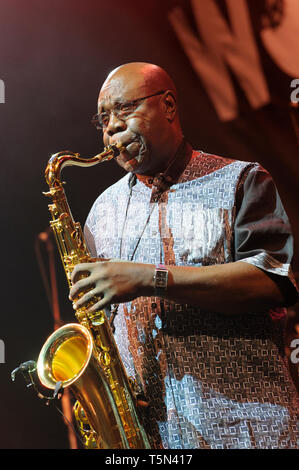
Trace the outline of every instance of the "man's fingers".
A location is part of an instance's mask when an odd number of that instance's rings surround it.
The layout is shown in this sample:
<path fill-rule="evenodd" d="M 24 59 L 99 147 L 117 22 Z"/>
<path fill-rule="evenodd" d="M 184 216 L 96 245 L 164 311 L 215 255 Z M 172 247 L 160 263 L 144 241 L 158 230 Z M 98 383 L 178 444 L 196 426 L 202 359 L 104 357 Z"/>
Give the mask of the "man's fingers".
<path fill-rule="evenodd" d="M 90 291 L 86 293 L 79 299 L 73 305 L 76 310 L 84 306 L 89 303 L 92 299 L 98 295 L 95 289 L 91 289 Z"/>
<path fill-rule="evenodd" d="M 88 309 L 87 313 L 94 313 L 97 311 L 102 310 L 110 305 L 111 301 L 108 297 L 105 296 Z"/>
<path fill-rule="evenodd" d="M 71 287 L 69 294 L 70 301 L 71 300 L 75 300 L 78 296 L 81 293 L 87 290 L 90 290 L 91 287 L 94 287 L 94 284 L 92 279 L 90 276 L 86 278 L 84 278 L 75 283 L 75 285 Z"/>
<path fill-rule="evenodd" d="M 109 301 L 108 297 L 104 296 L 87 309 L 87 313 L 95 313 L 95 312 L 103 309 L 109 305 L 110 305 L 110 301 Z M 86 294 L 73 305 L 75 309 L 76 310 L 87 305 L 91 300 L 93 298 L 97 296 L 92 290 L 91 293 Z"/>
<path fill-rule="evenodd" d="M 90 263 L 80 263 L 76 265 L 75 266 L 71 275 L 71 280 L 72 284 L 75 284 L 78 280 L 79 282 L 80 277 L 84 276 L 88 276 L 90 275 L 91 265 Z"/>

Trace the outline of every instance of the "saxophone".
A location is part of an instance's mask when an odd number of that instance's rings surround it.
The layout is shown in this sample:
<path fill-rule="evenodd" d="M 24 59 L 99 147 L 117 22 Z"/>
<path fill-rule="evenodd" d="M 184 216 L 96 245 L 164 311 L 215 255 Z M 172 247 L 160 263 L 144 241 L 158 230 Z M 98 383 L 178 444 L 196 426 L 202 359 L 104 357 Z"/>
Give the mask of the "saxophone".
<path fill-rule="evenodd" d="M 42 385 L 49 389 L 56 389 L 58 383 L 72 392 L 76 400 L 73 410 L 76 422 L 82 436 L 85 448 L 114 449 L 150 449 L 149 440 L 138 415 L 132 381 L 127 375 L 116 345 L 111 327 L 104 311 L 89 314 L 87 306 L 76 311 L 77 323 L 66 324 L 52 333 L 42 348 L 37 363 L 37 374 Z M 103 152 L 89 159 L 81 158 L 79 154 L 68 152 L 60 152 L 51 156 L 46 169 L 45 175 L 50 191 L 44 194 L 52 200 L 49 206 L 52 227 L 68 282 L 71 287 L 71 274 L 75 265 L 79 263 L 91 262 L 92 258 L 87 248 L 80 224 L 74 220 L 69 207 L 61 178 L 61 170 L 67 166 L 93 166 L 100 162 L 110 160 L 119 154 L 121 146 L 116 145 L 106 147 Z"/>

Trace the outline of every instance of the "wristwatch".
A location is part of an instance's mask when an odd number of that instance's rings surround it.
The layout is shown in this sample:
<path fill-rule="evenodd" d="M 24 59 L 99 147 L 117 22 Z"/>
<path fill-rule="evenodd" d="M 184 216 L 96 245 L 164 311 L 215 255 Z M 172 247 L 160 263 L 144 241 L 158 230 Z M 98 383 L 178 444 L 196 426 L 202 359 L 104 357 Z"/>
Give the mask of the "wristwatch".
<path fill-rule="evenodd" d="M 167 268 L 163 265 L 159 264 L 155 266 L 155 271 L 153 279 L 154 281 L 154 295 L 156 296 L 160 296 L 164 294 L 166 292 L 167 288 L 168 276 L 168 272 Z"/>

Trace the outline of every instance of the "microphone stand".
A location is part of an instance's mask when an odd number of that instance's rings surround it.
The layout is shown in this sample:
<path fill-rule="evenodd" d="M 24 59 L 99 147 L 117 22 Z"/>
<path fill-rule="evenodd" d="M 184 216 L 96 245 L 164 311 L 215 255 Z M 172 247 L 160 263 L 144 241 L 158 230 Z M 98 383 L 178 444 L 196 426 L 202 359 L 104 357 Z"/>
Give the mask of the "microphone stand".
<path fill-rule="evenodd" d="M 54 330 L 55 330 L 61 327 L 63 323 L 61 319 L 57 283 L 55 265 L 55 256 L 54 245 L 51 238 L 52 231 L 49 227 L 45 232 L 41 232 L 36 238 L 35 247 L 36 254 L 41 274 L 49 302 L 53 317 L 54 325 Z M 72 426 L 73 418 L 71 396 L 69 390 L 65 388 L 61 398 L 62 413 L 64 417 L 64 421 L 68 429 L 68 437 L 70 449 L 78 449 L 76 435 Z M 47 251 L 49 264 L 49 268 L 50 284 L 49 284 L 40 250 L 40 245 L 42 242 L 45 246 Z"/>

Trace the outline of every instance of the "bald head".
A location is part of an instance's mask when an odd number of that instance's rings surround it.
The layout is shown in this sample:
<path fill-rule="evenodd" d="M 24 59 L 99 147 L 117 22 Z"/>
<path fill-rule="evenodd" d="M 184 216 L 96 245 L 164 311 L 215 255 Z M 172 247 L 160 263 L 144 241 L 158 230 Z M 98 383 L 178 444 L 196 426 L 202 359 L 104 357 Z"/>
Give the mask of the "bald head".
<path fill-rule="evenodd" d="M 129 63 L 119 66 L 109 73 L 102 87 L 102 90 L 110 86 L 112 82 L 125 81 L 129 86 L 131 83 L 132 87 L 146 93 L 151 93 L 160 90 L 172 90 L 175 97 L 176 97 L 176 88 L 174 82 L 165 70 L 158 66 L 153 64 L 142 62 L 132 62 L 134 63 Z"/>

